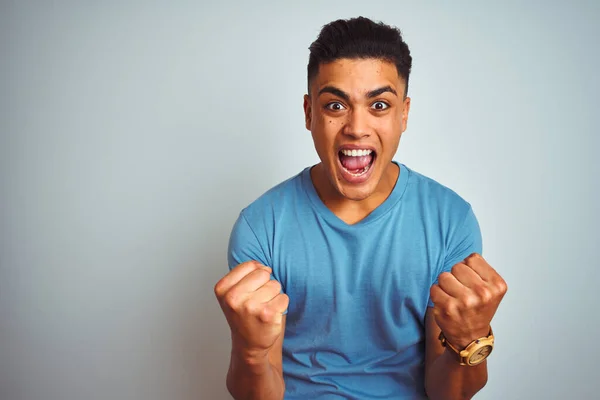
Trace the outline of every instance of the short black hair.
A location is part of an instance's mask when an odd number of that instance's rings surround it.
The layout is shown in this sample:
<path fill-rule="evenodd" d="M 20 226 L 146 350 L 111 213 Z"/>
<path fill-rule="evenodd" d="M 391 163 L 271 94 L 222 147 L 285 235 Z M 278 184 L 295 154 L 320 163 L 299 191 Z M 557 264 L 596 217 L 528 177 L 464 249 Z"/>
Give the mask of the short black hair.
<path fill-rule="evenodd" d="M 392 63 L 396 66 L 398 73 L 404 80 L 406 84 L 405 96 L 407 96 L 409 75 L 412 67 L 412 59 L 408 45 L 404 42 L 401 32 L 398 28 L 387 25 L 381 22 L 376 23 L 364 16 L 350 19 L 340 19 L 323 26 L 318 37 L 309 47 L 310 53 L 308 67 L 308 92 L 310 96 L 310 86 L 312 81 L 318 73 L 319 66 L 342 58 L 357 59 L 376 58 Z"/>

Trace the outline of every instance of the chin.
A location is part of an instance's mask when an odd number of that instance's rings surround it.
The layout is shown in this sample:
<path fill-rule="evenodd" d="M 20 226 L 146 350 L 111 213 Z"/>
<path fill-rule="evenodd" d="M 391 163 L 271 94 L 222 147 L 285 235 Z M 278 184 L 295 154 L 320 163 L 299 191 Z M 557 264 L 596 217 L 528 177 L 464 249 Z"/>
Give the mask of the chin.
<path fill-rule="evenodd" d="M 346 185 L 338 183 L 336 188 L 338 193 L 343 197 L 349 200 L 356 201 L 361 201 L 366 199 L 370 197 L 374 192 L 375 187 L 365 187 L 359 188 L 353 187 L 349 187 Z"/>

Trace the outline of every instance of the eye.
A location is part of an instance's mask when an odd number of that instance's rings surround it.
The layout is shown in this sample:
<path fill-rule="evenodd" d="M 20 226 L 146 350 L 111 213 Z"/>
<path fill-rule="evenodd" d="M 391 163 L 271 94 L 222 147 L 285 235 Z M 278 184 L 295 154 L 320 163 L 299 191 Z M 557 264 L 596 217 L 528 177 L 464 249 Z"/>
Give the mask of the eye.
<path fill-rule="evenodd" d="M 374 103 L 373 102 L 372 108 L 379 111 L 382 111 L 390 107 L 389 106 L 387 103 L 386 103 L 382 101 L 378 101 Z"/>
<path fill-rule="evenodd" d="M 332 111 L 339 111 L 345 109 L 345 108 L 341 103 L 337 102 L 331 102 L 326 105 L 325 108 Z"/>

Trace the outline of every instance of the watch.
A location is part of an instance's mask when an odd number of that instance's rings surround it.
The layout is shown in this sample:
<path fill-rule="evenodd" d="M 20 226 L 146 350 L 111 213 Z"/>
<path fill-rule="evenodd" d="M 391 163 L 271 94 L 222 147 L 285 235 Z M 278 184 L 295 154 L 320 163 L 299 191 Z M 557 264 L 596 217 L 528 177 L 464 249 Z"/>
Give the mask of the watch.
<path fill-rule="evenodd" d="M 455 356 L 460 365 L 473 366 L 477 365 L 484 361 L 492 352 L 494 345 L 494 338 L 492 330 L 490 326 L 490 331 L 487 337 L 482 337 L 473 341 L 462 350 L 459 350 L 446 340 L 443 332 L 440 332 L 439 339 L 441 342 L 442 346 L 449 348 Z"/>

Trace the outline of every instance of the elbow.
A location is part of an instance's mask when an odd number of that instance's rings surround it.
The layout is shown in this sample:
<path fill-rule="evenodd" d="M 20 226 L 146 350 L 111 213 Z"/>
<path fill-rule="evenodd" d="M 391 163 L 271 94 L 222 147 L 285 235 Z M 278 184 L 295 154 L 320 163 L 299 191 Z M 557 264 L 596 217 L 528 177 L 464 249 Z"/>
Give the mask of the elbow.
<path fill-rule="evenodd" d="M 486 373 L 482 374 L 473 385 L 471 385 L 464 387 L 460 397 L 456 400 L 471 400 L 480 390 L 484 388 L 487 383 L 488 379 L 487 370 Z"/>
<path fill-rule="evenodd" d="M 231 373 L 230 370 L 227 374 L 226 379 L 226 387 L 229 393 L 232 397 L 232 398 L 237 399 L 233 390 L 233 386 L 231 377 Z"/>
<path fill-rule="evenodd" d="M 230 369 L 227 374 L 226 381 L 226 386 L 227 390 L 231 396 L 235 400 L 239 400 L 244 399 L 248 397 L 247 393 L 245 394 L 240 391 L 240 385 L 236 384 L 236 380 L 234 375 Z"/>
<path fill-rule="evenodd" d="M 434 387 L 426 381 L 424 389 L 427 397 L 432 400 L 471 400 L 479 391 L 485 387 L 488 379 L 487 374 L 485 374 L 475 381 L 471 381 L 471 383 L 467 385 L 463 385 L 460 387 L 448 388 Z"/>

